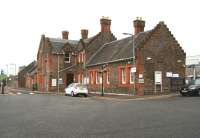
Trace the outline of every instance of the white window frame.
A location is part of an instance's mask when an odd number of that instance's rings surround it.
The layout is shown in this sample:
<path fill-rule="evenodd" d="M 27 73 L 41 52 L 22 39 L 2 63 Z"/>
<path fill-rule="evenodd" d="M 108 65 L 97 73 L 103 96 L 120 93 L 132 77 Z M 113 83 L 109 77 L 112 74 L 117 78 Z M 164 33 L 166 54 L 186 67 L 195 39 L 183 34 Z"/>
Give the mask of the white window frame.
<path fill-rule="evenodd" d="M 78 55 L 78 63 L 81 63 L 81 52 L 79 52 Z"/>
<path fill-rule="evenodd" d="M 96 84 L 101 84 L 102 82 L 102 78 L 101 73 L 97 71 L 96 74 Z"/>
<path fill-rule="evenodd" d="M 109 84 L 110 84 L 110 75 L 109 77 L 110 74 L 108 70 L 106 73 L 106 83 Z"/>
<path fill-rule="evenodd" d="M 70 63 L 71 61 L 71 54 L 69 53 L 65 53 L 64 57 L 65 55 L 64 60 L 65 63 Z M 67 61 L 66 61 L 66 54 L 69 54 L 69 58 L 68 56 L 69 60 Z"/>
<path fill-rule="evenodd" d="M 121 80 L 122 84 L 126 84 L 126 68 L 121 68 Z"/>
<path fill-rule="evenodd" d="M 93 72 L 90 72 L 90 80 L 91 78 L 90 83 L 93 84 L 94 84 L 94 76 Z"/>
<path fill-rule="evenodd" d="M 130 72 L 129 74 L 130 80 L 130 84 L 134 84 L 134 72 L 131 72 L 131 70 L 132 70 L 134 69 L 130 68 Z"/>
<path fill-rule="evenodd" d="M 84 84 L 84 77 L 82 72 L 81 75 L 81 84 Z"/>
<path fill-rule="evenodd" d="M 84 52 L 82 52 L 82 62 L 84 62 Z"/>
<path fill-rule="evenodd" d="M 79 72 L 78 77 L 78 83 L 80 83 L 81 82 L 80 77 L 81 74 Z"/>

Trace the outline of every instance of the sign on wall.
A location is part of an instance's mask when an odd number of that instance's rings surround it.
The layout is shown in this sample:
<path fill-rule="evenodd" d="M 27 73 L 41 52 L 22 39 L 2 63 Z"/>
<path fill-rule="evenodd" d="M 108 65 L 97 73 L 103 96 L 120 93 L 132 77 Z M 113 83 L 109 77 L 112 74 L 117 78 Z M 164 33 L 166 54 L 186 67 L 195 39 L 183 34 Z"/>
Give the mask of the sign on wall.
<path fill-rule="evenodd" d="M 140 83 L 144 83 L 144 79 L 143 78 L 139 78 L 141 79 L 138 79 L 139 84 Z"/>
<path fill-rule="evenodd" d="M 166 72 L 166 77 L 172 77 L 173 73 L 171 72 Z"/>
<path fill-rule="evenodd" d="M 139 74 L 139 78 L 143 78 L 143 74 Z"/>
<path fill-rule="evenodd" d="M 136 72 L 136 67 L 132 67 L 131 70 L 131 72 Z"/>
<path fill-rule="evenodd" d="M 52 86 L 56 86 L 57 79 L 52 79 Z"/>
<path fill-rule="evenodd" d="M 157 85 L 161 85 L 162 83 L 162 72 L 160 71 L 155 71 L 155 84 Z"/>
<path fill-rule="evenodd" d="M 177 78 L 179 77 L 179 74 L 173 74 L 172 77 Z"/>
<path fill-rule="evenodd" d="M 59 78 L 58 84 L 63 84 L 63 82 L 62 78 Z"/>
<path fill-rule="evenodd" d="M 155 74 L 155 83 L 154 90 L 156 94 L 157 90 L 157 85 L 161 86 L 160 87 L 161 93 L 163 91 L 162 88 L 162 71 L 155 71 L 154 76 Z"/>

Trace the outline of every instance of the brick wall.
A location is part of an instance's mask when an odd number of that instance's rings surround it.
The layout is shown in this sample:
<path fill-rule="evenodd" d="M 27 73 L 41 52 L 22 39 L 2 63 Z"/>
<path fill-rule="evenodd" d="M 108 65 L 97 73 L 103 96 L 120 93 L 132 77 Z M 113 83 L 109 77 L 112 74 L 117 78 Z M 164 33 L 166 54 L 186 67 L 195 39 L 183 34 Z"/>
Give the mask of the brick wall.
<path fill-rule="evenodd" d="M 105 69 L 104 74 L 103 80 L 104 84 L 104 91 L 110 93 L 120 93 L 133 94 L 134 90 L 134 85 L 130 83 L 130 70 L 131 66 L 130 61 L 125 61 L 123 62 L 113 63 L 108 65 Z M 95 92 L 97 91 L 101 92 L 102 88 L 102 84 L 97 84 L 95 80 L 96 80 L 96 72 L 97 74 L 100 70 L 101 72 L 101 66 L 96 66 L 94 67 L 89 67 L 88 70 L 88 76 L 90 76 L 90 73 L 93 72 L 94 76 L 93 75 L 94 79 L 93 85 L 91 82 L 91 76 L 90 78 L 90 82 L 88 86 L 90 92 L 91 91 Z M 126 81 L 123 85 L 121 81 L 121 76 L 120 69 L 121 69 L 123 68 L 125 69 L 126 77 Z M 106 83 L 106 73 L 109 72 L 109 83 L 110 84 Z"/>
<path fill-rule="evenodd" d="M 177 74 L 179 74 L 179 77 L 184 79 L 185 75 L 185 56 L 186 56 L 184 52 L 167 27 L 163 24 L 162 24 L 156 28 L 149 39 L 139 50 L 141 54 L 141 60 L 140 64 L 143 65 L 144 70 L 142 72 L 144 76 L 144 82 L 145 80 L 144 87 L 144 93 L 147 94 L 153 94 L 154 92 L 154 71 L 162 71 L 163 82 L 163 92 L 172 92 L 170 87 L 171 79 L 172 78 L 166 77 L 166 72 L 171 72 Z M 147 60 L 149 56 L 151 59 Z"/>

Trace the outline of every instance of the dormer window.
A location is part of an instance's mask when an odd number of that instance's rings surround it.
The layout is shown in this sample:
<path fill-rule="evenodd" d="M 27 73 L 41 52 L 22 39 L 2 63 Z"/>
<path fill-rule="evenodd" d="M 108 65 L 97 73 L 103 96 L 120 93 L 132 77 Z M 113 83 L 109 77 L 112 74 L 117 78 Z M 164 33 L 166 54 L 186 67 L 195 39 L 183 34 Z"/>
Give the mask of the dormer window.
<path fill-rule="evenodd" d="M 64 61 L 66 63 L 70 63 L 70 53 L 67 53 L 66 51 Z"/>

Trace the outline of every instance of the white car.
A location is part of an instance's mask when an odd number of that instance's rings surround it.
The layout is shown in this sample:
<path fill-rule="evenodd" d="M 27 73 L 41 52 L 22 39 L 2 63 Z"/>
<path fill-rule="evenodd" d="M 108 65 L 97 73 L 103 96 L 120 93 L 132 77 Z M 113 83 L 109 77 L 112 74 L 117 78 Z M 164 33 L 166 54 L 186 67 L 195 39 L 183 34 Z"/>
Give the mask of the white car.
<path fill-rule="evenodd" d="M 65 90 L 65 95 L 77 96 L 78 95 L 84 95 L 86 98 L 88 95 L 88 91 L 87 86 L 79 83 L 72 83 L 66 87 Z"/>

